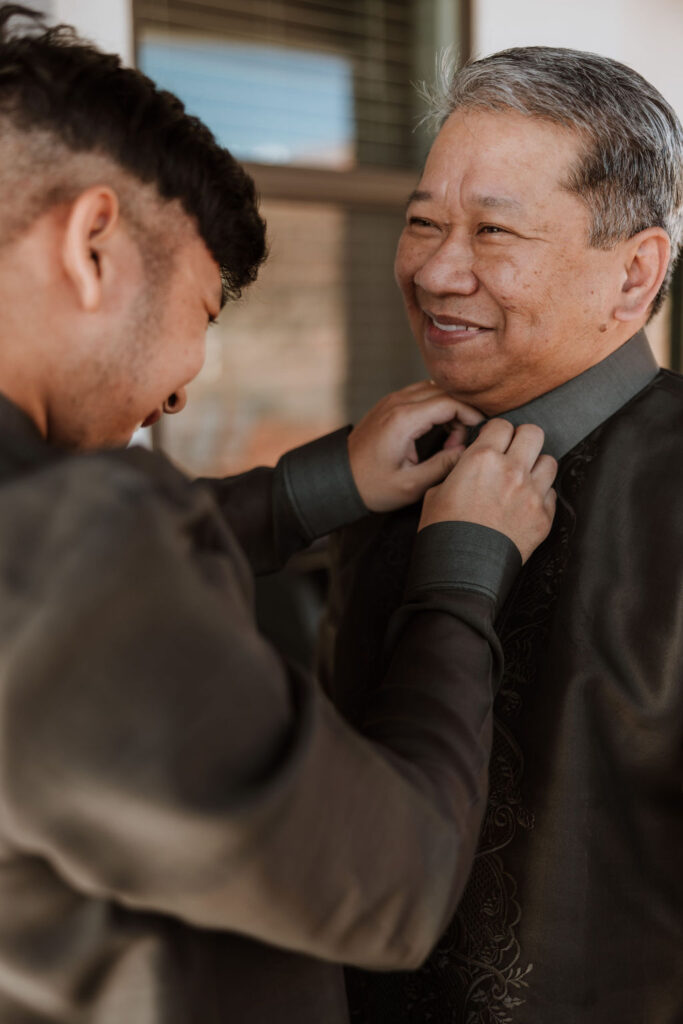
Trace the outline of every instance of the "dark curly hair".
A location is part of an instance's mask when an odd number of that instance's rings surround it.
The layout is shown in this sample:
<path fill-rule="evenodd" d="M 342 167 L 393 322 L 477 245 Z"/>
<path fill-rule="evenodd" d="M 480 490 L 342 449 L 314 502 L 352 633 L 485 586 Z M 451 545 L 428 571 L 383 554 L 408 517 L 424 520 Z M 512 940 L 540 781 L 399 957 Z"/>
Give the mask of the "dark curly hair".
<path fill-rule="evenodd" d="M 93 154 L 106 158 L 143 184 L 155 186 L 161 200 L 178 200 L 195 225 L 221 270 L 225 299 L 238 297 L 242 288 L 254 281 L 266 253 L 264 223 L 259 214 L 254 183 L 226 148 L 221 148 L 208 128 L 197 118 L 187 114 L 182 102 L 170 92 L 158 89 L 153 81 L 138 71 L 122 66 L 118 56 L 104 53 L 78 36 L 70 26 L 47 27 L 39 13 L 17 4 L 0 5 L 0 133 L 7 129 L 24 138 L 33 136 L 50 139 L 73 154 Z M 44 196 L 56 196 L 59 190 L 47 187 Z"/>

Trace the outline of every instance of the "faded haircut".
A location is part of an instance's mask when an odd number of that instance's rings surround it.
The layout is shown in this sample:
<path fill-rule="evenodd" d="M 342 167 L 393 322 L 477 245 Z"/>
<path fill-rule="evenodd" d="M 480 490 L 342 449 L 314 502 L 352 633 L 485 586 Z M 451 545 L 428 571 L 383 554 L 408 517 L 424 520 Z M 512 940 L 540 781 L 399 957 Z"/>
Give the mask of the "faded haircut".
<path fill-rule="evenodd" d="M 169 203 L 181 206 L 221 269 L 224 299 L 238 297 L 242 289 L 253 281 L 265 256 L 265 225 L 260 216 L 253 181 L 200 120 L 187 114 L 181 101 L 136 70 L 123 67 L 117 55 L 102 53 L 67 26 L 47 27 L 38 13 L 15 3 L 0 5 L 0 244 L 6 243 L 28 228 L 35 218 L 55 204 L 71 200 L 91 184 L 111 184 L 120 196 L 122 213 L 141 242 L 147 261 L 164 263 L 162 214 Z"/>
<path fill-rule="evenodd" d="M 456 109 L 514 110 L 527 116 L 547 120 L 577 132 L 586 143 L 563 185 L 587 203 L 592 219 L 589 245 L 607 249 L 647 228 L 657 226 L 665 230 L 671 242 L 672 253 L 667 274 L 652 306 L 651 316 L 663 305 L 683 239 L 683 128 L 674 110 L 654 87 L 634 70 L 610 58 L 576 50 L 538 46 L 509 49 L 470 63 L 456 71 L 447 55 L 440 63 L 439 80 L 434 88 L 422 89 L 430 109 L 426 119 L 438 127 Z"/>

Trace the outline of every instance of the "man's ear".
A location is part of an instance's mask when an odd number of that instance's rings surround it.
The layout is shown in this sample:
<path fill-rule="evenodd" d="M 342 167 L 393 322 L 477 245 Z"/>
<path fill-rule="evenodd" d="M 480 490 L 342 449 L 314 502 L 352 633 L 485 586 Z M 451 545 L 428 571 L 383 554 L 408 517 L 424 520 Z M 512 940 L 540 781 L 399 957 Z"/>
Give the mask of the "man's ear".
<path fill-rule="evenodd" d="M 107 244 L 120 222 L 119 202 L 116 194 L 108 185 L 93 186 L 80 194 L 70 208 L 63 238 L 62 255 L 64 269 L 74 288 L 79 304 L 84 311 L 95 311 L 102 301 L 102 283 L 103 259 Z"/>
<path fill-rule="evenodd" d="M 660 227 L 650 227 L 633 236 L 625 242 L 625 278 L 613 315 L 616 320 L 625 323 L 645 318 L 658 292 L 667 271 L 671 250 L 670 240 L 666 232 Z"/>

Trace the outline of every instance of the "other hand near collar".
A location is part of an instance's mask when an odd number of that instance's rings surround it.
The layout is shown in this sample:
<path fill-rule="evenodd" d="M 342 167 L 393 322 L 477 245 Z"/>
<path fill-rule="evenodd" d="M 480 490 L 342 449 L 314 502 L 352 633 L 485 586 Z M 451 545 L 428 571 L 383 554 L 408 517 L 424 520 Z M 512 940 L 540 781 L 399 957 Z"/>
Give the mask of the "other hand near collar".
<path fill-rule="evenodd" d="M 476 523 L 497 530 L 510 538 L 516 544 L 524 562 L 549 533 L 555 513 L 556 495 L 552 487 L 557 470 L 557 461 L 550 456 L 541 454 L 544 441 L 543 431 L 537 426 L 525 423 L 516 429 L 504 419 L 493 419 L 483 427 L 478 437 L 460 457 L 455 467 L 441 484 L 429 490 L 425 495 L 419 529 L 438 522 L 461 521 Z"/>
<path fill-rule="evenodd" d="M 352 474 L 361 497 L 367 508 L 374 512 L 387 512 L 418 501 L 427 489 L 442 481 L 454 467 L 463 451 L 467 427 L 482 422 L 482 414 L 470 406 L 451 397 L 431 381 L 423 381 L 409 386 L 382 399 L 359 423 L 349 435 L 348 444 Z M 424 462 L 420 462 L 415 443 L 436 425 L 446 426 L 450 432 L 443 449 Z"/>

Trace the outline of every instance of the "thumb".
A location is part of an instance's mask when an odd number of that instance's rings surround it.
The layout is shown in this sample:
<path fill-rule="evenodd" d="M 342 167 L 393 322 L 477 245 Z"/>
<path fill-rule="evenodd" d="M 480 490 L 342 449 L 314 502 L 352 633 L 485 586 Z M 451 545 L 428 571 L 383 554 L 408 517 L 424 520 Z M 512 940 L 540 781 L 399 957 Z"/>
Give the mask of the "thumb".
<path fill-rule="evenodd" d="M 458 462 L 465 448 L 464 444 L 459 446 L 441 450 L 425 461 L 417 465 L 412 474 L 414 482 L 425 490 L 441 482 L 448 475 Z"/>

